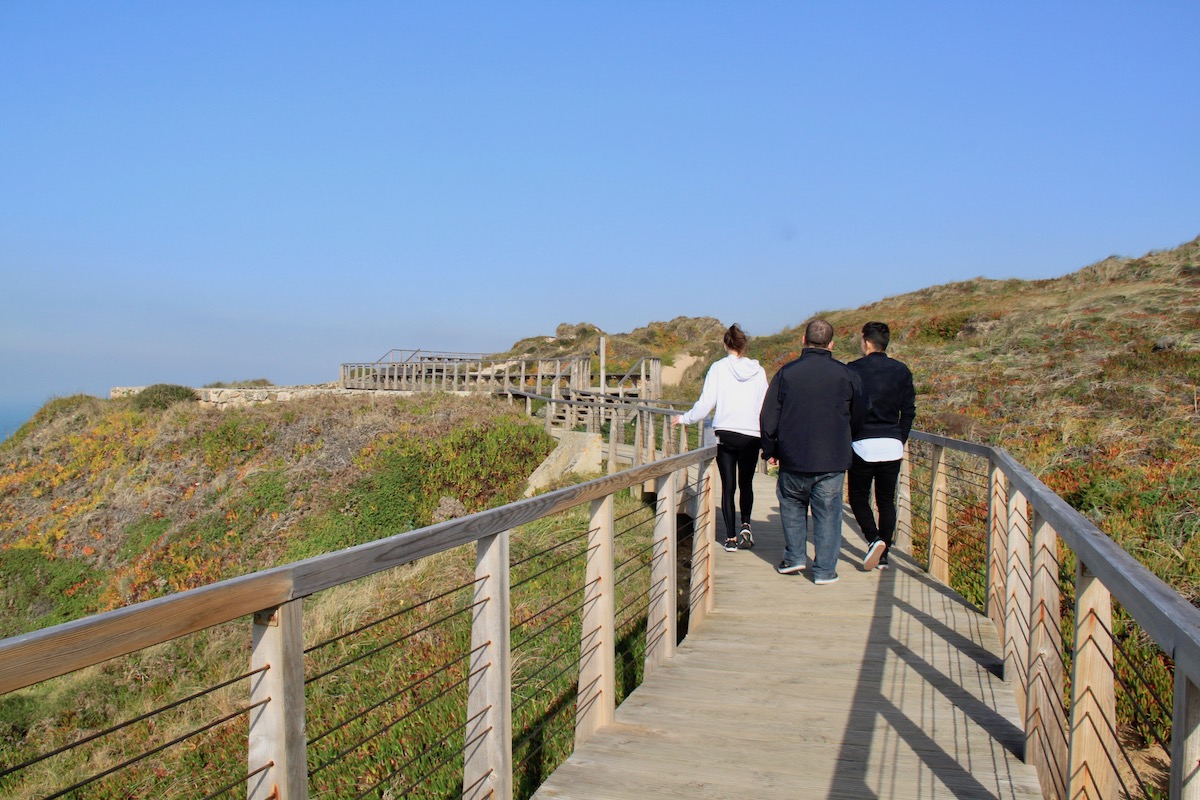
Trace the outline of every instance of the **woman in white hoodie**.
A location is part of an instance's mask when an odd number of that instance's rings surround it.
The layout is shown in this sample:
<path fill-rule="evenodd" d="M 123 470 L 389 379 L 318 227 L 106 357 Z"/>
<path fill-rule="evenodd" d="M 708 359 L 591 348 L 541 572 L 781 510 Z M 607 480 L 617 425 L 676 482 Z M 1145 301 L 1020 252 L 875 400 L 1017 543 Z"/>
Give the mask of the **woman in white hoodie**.
<path fill-rule="evenodd" d="M 728 355 L 711 366 L 706 375 L 700 398 L 688 412 L 673 417 L 673 424 L 693 424 L 703 419 L 715 408 L 713 427 L 718 440 L 717 463 L 722 485 L 722 512 L 726 535 L 724 550 L 731 552 L 753 546 L 751 519 L 753 500 L 753 478 L 760 453 L 761 439 L 759 417 L 768 384 L 764 370 L 757 361 L 745 357 L 749 339 L 736 322 L 725 333 L 723 339 Z M 735 489 L 739 492 L 740 528 L 735 534 Z"/>

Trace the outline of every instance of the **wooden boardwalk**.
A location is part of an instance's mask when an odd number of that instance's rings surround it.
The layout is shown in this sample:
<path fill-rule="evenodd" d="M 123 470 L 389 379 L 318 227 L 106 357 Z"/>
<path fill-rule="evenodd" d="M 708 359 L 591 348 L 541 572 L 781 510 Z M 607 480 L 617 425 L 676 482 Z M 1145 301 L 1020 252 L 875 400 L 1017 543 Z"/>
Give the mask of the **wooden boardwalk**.
<path fill-rule="evenodd" d="M 1002 679 L 997 637 L 989 620 L 947 588 L 936 583 L 904 554 L 892 554 L 892 570 L 862 572 L 864 543 L 847 508 L 838 583 L 818 587 L 804 575 L 782 576 L 773 571 L 783 549 L 773 477 L 756 477 L 755 549 L 732 554 L 717 549 L 716 611 L 680 645 L 674 658 L 658 669 L 617 709 L 615 724 L 597 733 L 544 783 L 535 798 L 627 800 L 739 798 L 1041 798 L 1034 768 L 1021 762 L 1024 739 L 1011 687 Z"/>

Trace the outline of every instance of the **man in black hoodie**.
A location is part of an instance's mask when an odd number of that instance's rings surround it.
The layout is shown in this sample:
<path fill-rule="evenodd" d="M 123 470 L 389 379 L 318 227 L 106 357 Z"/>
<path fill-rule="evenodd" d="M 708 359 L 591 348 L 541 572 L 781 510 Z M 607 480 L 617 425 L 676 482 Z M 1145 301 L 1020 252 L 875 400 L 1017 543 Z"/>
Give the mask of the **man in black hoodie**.
<path fill-rule="evenodd" d="M 854 436 L 852 465 L 849 471 L 849 500 L 853 514 L 869 544 L 863 567 L 868 570 L 888 568 L 887 550 L 891 547 L 897 517 L 895 495 L 904 450 L 915 416 L 915 390 L 911 372 L 905 364 L 890 357 L 885 353 L 890 340 L 890 330 L 884 322 L 869 322 L 862 327 L 861 346 L 863 357 L 848 364 L 861 378 L 870 400 L 866 423 Z M 872 482 L 874 486 L 878 521 L 874 517 L 870 504 Z"/>
<path fill-rule="evenodd" d="M 785 545 L 783 559 L 776 571 L 787 575 L 807 570 L 816 584 L 829 584 L 837 580 L 836 567 L 841 544 L 842 498 L 845 473 L 852 463 L 852 439 L 865 420 L 867 403 L 859 375 L 832 357 L 833 327 L 826 320 L 814 320 L 806 326 L 802 356 L 780 368 L 769 385 L 760 416 L 763 456 L 780 468 L 777 487 Z M 813 515 L 814 561 L 807 564 L 807 518 L 810 507 Z"/>

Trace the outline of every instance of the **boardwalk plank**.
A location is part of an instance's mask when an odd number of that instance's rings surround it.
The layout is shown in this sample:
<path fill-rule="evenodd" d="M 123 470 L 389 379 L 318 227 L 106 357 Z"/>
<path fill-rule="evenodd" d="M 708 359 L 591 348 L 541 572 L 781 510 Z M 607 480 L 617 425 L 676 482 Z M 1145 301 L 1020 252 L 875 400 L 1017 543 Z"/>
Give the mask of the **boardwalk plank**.
<path fill-rule="evenodd" d="M 616 723 L 593 736 L 534 795 L 542 800 L 648 800 L 652 798 L 800 798 L 925 800 L 929 798 L 1041 798 L 1035 771 L 1019 759 L 1024 743 L 1010 686 L 1000 678 L 1003 663 L 992 623 L 948 589 L 935 583 L 908 559 L 897 554 L 891 571 L 862 572 L 863 543 L 848 514 L 838 583 L 818 587 L 804 576 L 780 576 L 772 569 L 783 548 L 772 478 L 756 477 L 755 550 L 717 556 L 717 610 L 617 710 Z"/>

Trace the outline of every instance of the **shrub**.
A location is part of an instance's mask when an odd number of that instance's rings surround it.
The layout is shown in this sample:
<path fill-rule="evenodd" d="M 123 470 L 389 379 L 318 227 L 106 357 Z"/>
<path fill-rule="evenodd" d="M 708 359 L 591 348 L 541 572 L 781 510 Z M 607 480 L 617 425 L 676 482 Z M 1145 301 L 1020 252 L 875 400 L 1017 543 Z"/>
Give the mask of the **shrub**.
<path fill-rule="evenodd" d="M 194 402 L 199 399 L 193 389 L 181 385 L 163 384 L 155 384 L 144 389 L 133 398 L 133 404 L 136 409 L 143 411 L 152 409 L 163 410 L 177 403 L 184 402 Z"/>
<path fill-rule="evenodd" d="M 265 378 L 260 378 L 256 379 L 228 382 L 215 382 L 204 385 L 204 388 L 216 389 L 229 388 L 261 388 L 270 387 L 274 385 L 271 381 Z"/>

